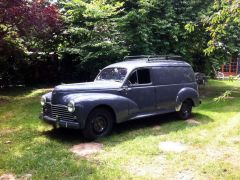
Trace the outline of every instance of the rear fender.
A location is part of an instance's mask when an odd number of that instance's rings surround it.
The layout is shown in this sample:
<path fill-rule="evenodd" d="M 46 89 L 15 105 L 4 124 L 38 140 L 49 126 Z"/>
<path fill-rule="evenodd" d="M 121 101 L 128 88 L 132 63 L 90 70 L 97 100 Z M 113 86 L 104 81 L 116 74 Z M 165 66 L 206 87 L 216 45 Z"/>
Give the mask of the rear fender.
<path fill-rule="evenodd" d="M 176 111 L 179 111 L 181 108 L 182 103 L 186 100 L 188 99 L 192 100 L 193 104 L 193 106 L 198 106 L 199 104 L 199 94 L 196 90 L 192 88 L 186 87 L 187 88 L 182 88 L 178 93 L 176 99 L 176 103 L 175 107 Z"/>

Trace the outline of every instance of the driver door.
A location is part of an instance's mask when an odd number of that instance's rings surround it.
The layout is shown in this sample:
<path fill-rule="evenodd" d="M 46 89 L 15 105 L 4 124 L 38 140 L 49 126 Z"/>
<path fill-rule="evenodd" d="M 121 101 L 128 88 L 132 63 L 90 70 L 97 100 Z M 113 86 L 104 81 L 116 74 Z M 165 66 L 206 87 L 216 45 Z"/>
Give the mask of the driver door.
<path fill-rule="evenodd" d="M 132 115 L 139 115 L 143 114 L 150 113 L 156 110 L 155 97 L 155 91 L 154 87 L 152 83 L 151 74 L 151 68 L 140 68 L 133 71 L 128 78 L 127 83 L 128 87 L 126 91 L 125 92 L 125 97 L 126 97 L 131 100 L 136 104 L 137 108 L 135 107 L 131 107 L 129 104 L 129 114 Z"/>

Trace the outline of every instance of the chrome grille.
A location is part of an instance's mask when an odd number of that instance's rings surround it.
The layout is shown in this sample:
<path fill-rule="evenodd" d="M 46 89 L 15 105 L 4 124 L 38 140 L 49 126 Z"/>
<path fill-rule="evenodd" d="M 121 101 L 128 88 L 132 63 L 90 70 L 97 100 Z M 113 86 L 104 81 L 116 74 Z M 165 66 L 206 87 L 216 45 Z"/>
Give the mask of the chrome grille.
<path fill-rule="evenodd" d="M 47 112 L 45 114 L 51 117 L 51 118 L 65 121 L 73 121 L 77 120 L 75 119 L 73 114 L 69 112 L 68 111 L 66 106 L 58 105 L 52 105 L 48 103 L 45 106 L 45 107 L 47 110 L 43 112 Z"/>
<path fill-rule="evenodd" d="M 51 104 L 49 104 L 47 103 L 44 107 L 43 109 L 44 113 L 45 114 L 50 117 L 52 117 L 52 111 Z"/>

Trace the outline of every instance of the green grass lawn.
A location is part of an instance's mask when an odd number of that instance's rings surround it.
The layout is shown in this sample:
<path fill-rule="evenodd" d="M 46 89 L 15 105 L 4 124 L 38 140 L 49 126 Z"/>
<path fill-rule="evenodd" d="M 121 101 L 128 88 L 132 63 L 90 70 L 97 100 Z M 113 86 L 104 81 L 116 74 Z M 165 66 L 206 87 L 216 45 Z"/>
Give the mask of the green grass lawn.
<path fill-rule="evenodd" d="M 73 145 L 84 142 L 79 132 L 75 130 L 53 130 L 52 127 L 41 122 L 38 118 L 41 107 L 39 103 L 39 98 L 42 93 L 49 91 L 48 89 L 28 89 L 20 88 L 0 91 L 0 175 L 10 173 L 20 178 L 27 174 L 32 174 L 32 179 L 155 179 L 236 179 L 240 179 L 240 82 L 220 81 L 211 80 L 205 88 L 200 89 L 203 104 L 193 110 L 193 116 L 190 121 L 182 121 L 176 118 L 173 114 L 160 116 L 121 124 L 116 127 L 111 136 L 98 140 L 98 142 L 103 143 L 104 147 L 100 153 L 92 155 L 87 158 L 82 158 L 72 154 L 69 150 Z M 178 153 L 165 151 L 159 149 L 159 143 L 166 141 L 180 142 L 185 145 L 186 150 Z M 212 100 L 227 90 L 232 90 L 232 94 L 224 101 L 216 103 Z"/>

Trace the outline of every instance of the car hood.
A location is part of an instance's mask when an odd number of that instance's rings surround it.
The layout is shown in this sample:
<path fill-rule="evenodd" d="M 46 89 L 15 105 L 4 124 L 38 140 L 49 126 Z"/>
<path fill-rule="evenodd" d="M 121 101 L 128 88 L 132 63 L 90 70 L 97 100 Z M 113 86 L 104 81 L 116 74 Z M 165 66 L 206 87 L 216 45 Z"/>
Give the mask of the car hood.
<path fill-rule="evenodd" d="M 113 81 L 93 81 L 95 82 L 78 83 L 71 84 L 67 84 L 59 85 L 54 88 L 54 91 L 61 92 L 67 92 L 71 91 L 75 92 L 84 91 L 99 90 L 112 89 L 116 89 L 121 87 L 122 85 L 122 83 Z"/>

